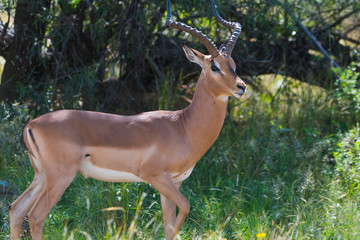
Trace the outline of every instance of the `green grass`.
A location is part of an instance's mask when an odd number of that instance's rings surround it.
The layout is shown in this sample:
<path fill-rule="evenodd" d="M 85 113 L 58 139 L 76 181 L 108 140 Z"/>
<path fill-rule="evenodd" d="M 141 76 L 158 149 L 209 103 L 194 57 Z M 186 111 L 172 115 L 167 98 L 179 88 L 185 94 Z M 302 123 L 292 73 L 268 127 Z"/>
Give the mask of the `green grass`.
<path fill-rule="evenodd" d="M 222 132 L 214 145 L 197 164 L 192 174 L 181 186 L 181 191 L 190 202 L 191 210 L 180 231 L 180 239 L 256 239 L 259 234 L 267 235 L 264 239 L 360 239 L 359 175 L 349 175 L 360 172 L 355 167 L 359 166 L 359 129 L 353 126 L 356 121 L 349 115 L 345 117 L 337 111 L 336 98 L 333 93 L 288 81 L 272 92 L 262 91 L 253 92 L 251 97 L 244 102 L 232 99 L 229 105 L 228 115 Z M 45 223 L 44 231 L 45 239 L 159 239 L 164 238 L 159 194 L 149 185 L 141 183 L 107 183 L 77 176 L 58 203 L 50 213 Z M 1 194 L 0 213 L 0 238 L 9 238 L 8 205 L 20 195 L 32 181 L 33 171 L 23 148 L 18 141 L 22 126 L 28 114 L 23 107 L 15 106 L 11 114 L 8 108 L 2 105 L 0 127 L 0 180 L 7 180 L 11 186 L 9 190 Z"/>

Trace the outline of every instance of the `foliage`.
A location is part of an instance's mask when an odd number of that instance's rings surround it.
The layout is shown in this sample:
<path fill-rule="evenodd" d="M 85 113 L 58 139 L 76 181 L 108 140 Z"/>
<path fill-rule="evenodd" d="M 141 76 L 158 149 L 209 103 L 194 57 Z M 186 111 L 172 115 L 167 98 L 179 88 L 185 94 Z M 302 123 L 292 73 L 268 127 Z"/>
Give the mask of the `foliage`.
<path fill-rule="evenodd" d="M 339 68 L 333 70 L 337 77 L 335 93 L 335 97 L 339 105 L 340 114 L 348 114 L 352 115 L 354 119 L 358 119 L 360 116 L 360 90 L 358 86 L 358 82 L 360 78 L 360 73 L 356 71 L 356 67 L 355 62 L 348 67 L 343 69 Z"/>
<path fill-rule="evenodd" d="M 0 184 L 0 237 L 2 231 L 6 231 L 9 227 L 8 208 L 11 200 L 15 200 L 15 196 L 20 192 L 19 188 L 27 186 L 31 181 L 31 177 L 33 173 L 30 162 L 27 160 L 26 153 L 20 142 L 20 134 L 22 127 L 28 119 L 29 115 L 27 108 L 20 105 L 7 106 L 9 105 L 2 104 L 0 108 L 0 180 L 8 184 L 1 186 Z"/>
<path fill-rule="evenodd" d="M 337 144 L 337 148 L 333 154 L 335 162 L 336 162 L 335 173 L 339 183 L 345 188 L 345 192 L 350 195 L 359 195 L 360 191 L 360 184 L 359 186 L 360 178 L 360 130 L 359 126 L 352 129 L 343 136 L 341 141 Z"/>
<path fill-rule="evenodd" d="M 158 86 L 158 82 L 166 82 L 170 72 L 172 77 L 169 92 L 176 92 L 178 85 L 191 83 L 197 78 L 193 75 L 185 80 L 181 77 L 194 72 L 195 67 L 189 64 L 181 50 L 179 42 L 190 41 L 191 46 L 201 51 L 206 52 L 201 44 L 194 38 L 165 26 L 165 6 L 164 2 L 98 0 L 54 1 L 40 1 L 34 2 L 21 0 L 14 2 L 9 0 L 0 9 L 3 14 L 4 23 L 16 29 L 15 42 L 2 53 L 0 33 L 0 54 L 7 59 L 3 74 L 3 82 L 0 86 L 0 101 L 11 98 L 10 102 L 17 101 L 28 104 L 30 108 L 40 114 L 52 110 L 67 108 L 77 108 L 115 112 L 121 111 L 131 113 L 161 108 L 163 103 L 157 99 L 163 94 Z M 302 31 L 291 16 L 292 13 L 305 24 L 340 65 L 346 65 L 358 59 L 354 51 L 359 48 L 356 31 L 359 12 L 359 1 L 351 0 L 336 2 L 325 0 L 318 3 L 306 1 L 244 1 L 240 0 L 222 1 L 217 2 L 219 13 L 226 19 L 240 22 L 244 28 L 237 45 L 234 50 L 233 56 L 238 66 L 238 73 L 244 76 L 256 76 L 261 74 L 280 73 L 316 85 L 328 87 L 333 85 L 333 79 L 328 62 L 318 51 L 315 45 Z M 208 35 L 219 46 L 229 38 L 229 30 L 217 24 L 212 14 L 208 0 L 195 1 L 180 0 L 173 4 L 173 18 L 198 28 Z M 179 107 L 187 104 L 184 100 L 178 100 Z"/>

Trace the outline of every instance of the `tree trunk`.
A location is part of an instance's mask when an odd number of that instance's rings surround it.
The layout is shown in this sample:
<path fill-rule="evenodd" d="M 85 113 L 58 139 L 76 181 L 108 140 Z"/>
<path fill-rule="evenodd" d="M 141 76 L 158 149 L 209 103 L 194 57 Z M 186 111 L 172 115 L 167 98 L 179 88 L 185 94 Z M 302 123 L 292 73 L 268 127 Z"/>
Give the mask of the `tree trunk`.
<path fill-rule="evenodd" d="M 16 89 L 19 83 L 26 85 L 32 79 L 34 79 L 43 72 L 42 69 L 44 65 L 42 62 L 41 53 L 41 48 L 46 26 L 46 15 L 49 9 L 51 1 L 49 0 L 40 0 L 34 1 L 20 0 L 17 2 L 14 23 L 15 36 L 8 50 L 0 87 L 0 101 L 9 101 L 11 102 L 17 99 L 19 95 Z"/>
<path fill-rule="evenodd" d="M 13 41 L 14 37 L 14 29 L 8 27 L 8 25 L 0 22 L 0 56 L 2 56 L 5 58 L 7 58 L 10 46 Z"/>

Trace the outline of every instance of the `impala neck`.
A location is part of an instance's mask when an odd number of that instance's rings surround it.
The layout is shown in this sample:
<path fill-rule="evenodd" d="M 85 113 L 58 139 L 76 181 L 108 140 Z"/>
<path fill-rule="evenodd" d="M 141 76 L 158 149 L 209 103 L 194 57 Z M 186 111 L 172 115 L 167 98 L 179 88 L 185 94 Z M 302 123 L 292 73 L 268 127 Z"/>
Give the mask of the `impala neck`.
<path fill-rule="evenodd" d="M 224 122 L 228 100 L 228 97 L 216 97 L 212 92 L 210 87 L 206 81 L 205 72 L 202 72 L 199 78 L 192 102 L 183 112 L 186 123 L 185 125 L 186 131 L 193 148 L 202 156 L 216 140 L 220 132 Z"/>

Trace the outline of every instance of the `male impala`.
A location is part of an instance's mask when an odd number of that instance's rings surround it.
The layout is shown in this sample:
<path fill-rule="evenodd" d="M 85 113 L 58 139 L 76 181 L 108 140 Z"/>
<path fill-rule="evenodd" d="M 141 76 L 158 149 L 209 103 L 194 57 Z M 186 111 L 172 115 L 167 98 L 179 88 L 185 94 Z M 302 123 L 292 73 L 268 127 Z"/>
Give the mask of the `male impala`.
<path fill-rule="evenodd" d="M 35 170 L 34 180 L 22 195 L 10 206 L 11 239 L 19 239 L 22 222 L 27 215 L 33 239 L 42 239 L 42 227 L 47 214 L 60 198 L 79 170 L 83 176 L 111 182 L 147 182 L 160 192 L 163 215 L 165 236 L 167 240 L 175 238 L 190 209 L 189 203 L 179 190 L 181 184 L 191 173 L 197 162 L 216 140 L 223 125 L 229 96 L 241 97 L 245 92 L 246 84 L 235 74 L 235 64 L 230 55 L 241 30 L 240 24 L 226 21 L 218 15 L 213 0 L 212 5 L 217 21 L 229 28 L 233 29 L 233 34 L 225 46 L 219 51 L 213 42 L 201 32 L 184 24 L 171 20 L 170 1 L 167 2 L 168 13 L 166 22 L 168 26 L 187 32 L 202 42 L 211 55 L 205 55 L 186 46 L 182 47 L 189 60 L 198 64 L 203 68 L 197 84 L 192 103 L 185 109 L 177 111 L 154 111 L 131 116 L 125 116 L 96 112 L 73 110 L 62 110 L 46 114 L 31 121 L 23 129 L 24 140 L 29 153 L 31 163 Z M 179 210 L 176 216 L 176 205 Z"/>

